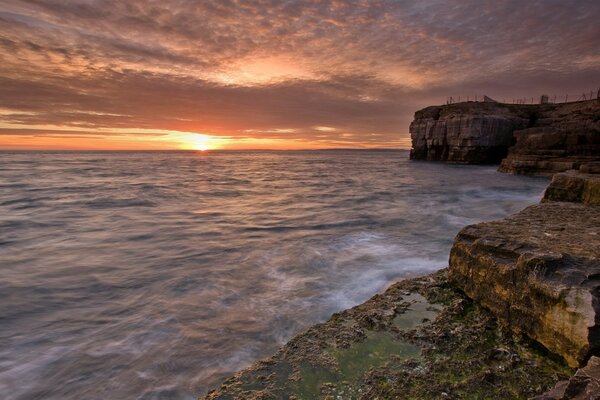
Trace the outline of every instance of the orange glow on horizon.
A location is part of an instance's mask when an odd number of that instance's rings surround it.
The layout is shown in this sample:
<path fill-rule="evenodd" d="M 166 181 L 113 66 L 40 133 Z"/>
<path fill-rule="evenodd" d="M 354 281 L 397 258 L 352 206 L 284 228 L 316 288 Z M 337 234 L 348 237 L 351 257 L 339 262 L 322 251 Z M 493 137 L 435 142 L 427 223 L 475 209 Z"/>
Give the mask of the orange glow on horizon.
<path fill-rule="evenodd" d="M 253 134 L 261 134 L 260 130 L 243 137 L 227 136 L 172 130 L 129 128 L 97 129 L 60 126 L 44 126 L 30 125 L 22 132 L 8 132 L 0 135 L 0 150 L 192 150 L 196 151 L 219 150 L 298 150 L 344 148 L 370 148 L 383 146 L 347 140 L 352 134 L 340 132 L 333 128 L 323 126 L 313 127 L 314 130 L 334 134 L 328 138 L 301 138 L 293 137 L 296 132 L 285 129 L 264 132 L 286 135 L 290 133 L 290 138 L 253 137 Z M 400 137 L 386 147 L 397 148 L 410 148 L 410 139 Z M 9 126 L 0 124 L 0 128 L 18 131 L 15 126 Z"/>
<path fill-rule="evenodd" d="M 147 137 L 143 135 L 112 136 L 108 135 L 96 136 L 71 136 L 0 135 L 0 150 L 66 150 L 79 151 L 122 150 L 126 151 L 145 150 L 188 150 L 199 151 L 222 150 L 302 150 L 348 148 L 379 148 L 383 147 L 364 144 L 337 142 L 310 141 L 290 139 L 227 138 L 223 139 L 218 138 L 213 142 L 209 141 L 207 145 L 195 140 L 184 141 L 179 138 L 168 137 L 164 138 Z M 401 140 L 389 148 L 410 148 L 410 140 Z"/>

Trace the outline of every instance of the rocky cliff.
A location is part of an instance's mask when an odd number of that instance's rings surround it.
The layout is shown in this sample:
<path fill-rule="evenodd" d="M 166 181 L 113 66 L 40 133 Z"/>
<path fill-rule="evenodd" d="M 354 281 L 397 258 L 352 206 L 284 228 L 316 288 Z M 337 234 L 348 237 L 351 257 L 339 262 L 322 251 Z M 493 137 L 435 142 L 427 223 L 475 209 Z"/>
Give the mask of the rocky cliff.
<path fill-rule="evenodd" d="M 416 112 L 414 119 L 409 128 L 412 141 L 411 159 L 420 159 L 434 161 L 448 161 L 470 163 L 498 163 L 506 156 L 508 149 L 513 142 L 513 131 L 527 127 L 530 123 L 526 112 L 518 113 L 511 107 L 496 103 L 488 102 L 467 102 L 442 106 L 432 106 Z"/>
<path fill-rule="evenodd" d="M 600 101 L 588 101 L 584 102 L 541 106 L 535 112 L 535 124 L 530 128 L 514 131 L 515 145 L 510 148 L 507 156 L 500 165 L 499 171 L 504 172 L 522 174 L 550 175 L 572 169 L 578 169 L 583 164 L 600 160 Z"/>
<path fill-rule="evenodd" d="M 581 102 L 558 104 L 528 105 L 505 104 L 490 102 L 469 102 L 429 107 L 416 112 L 410 130 L 412 142 L 411 159 L 419 160 L 444 161 L 479 164 L 496 164 L 502 162 L 500 171 L 524 174 L 555 173 L 578 167 L 582 162 L 600 161 L 600 101 L 594 100 Z"/>

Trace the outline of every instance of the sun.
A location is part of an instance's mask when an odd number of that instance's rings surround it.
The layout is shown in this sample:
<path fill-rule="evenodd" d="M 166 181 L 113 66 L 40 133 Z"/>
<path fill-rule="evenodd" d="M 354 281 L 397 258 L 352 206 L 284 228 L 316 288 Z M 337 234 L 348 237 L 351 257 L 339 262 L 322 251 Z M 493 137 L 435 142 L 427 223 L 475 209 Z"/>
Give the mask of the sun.
<path fill-rule="evenodd" d="M 199 134 L 193 134 L 188 137 L 187 141 L 188 143 L 188 147 L 193 150 L 202 151 L 206 151 L 212 148 L 210 144 L 210 139 L 207 135 Z"/>
<path fill-rule="evenodd" d="M 179 148 L 185 150 L 203 151 L 214 150 L 219 150 L 227 147 L 227 145 L 233 140 L 229 137 L 218 136 L 200 133 L 177 131 L 179 132 L 174 131 L 170 138 L 179 144 Z"/>
<path fill-rule="evenodd" d="M 210 149 L 208 142 L 206 137 L 202 135 L 194 135 L 194 137 L 192 141 L 192 145 L 193 149 L 201 151 L 205 151 Z"/>

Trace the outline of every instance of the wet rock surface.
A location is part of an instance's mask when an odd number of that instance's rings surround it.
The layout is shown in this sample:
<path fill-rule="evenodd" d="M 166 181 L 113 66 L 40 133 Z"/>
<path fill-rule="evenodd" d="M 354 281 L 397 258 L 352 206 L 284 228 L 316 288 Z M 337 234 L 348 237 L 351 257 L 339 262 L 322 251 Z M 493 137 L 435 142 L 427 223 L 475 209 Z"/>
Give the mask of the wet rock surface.
<path fill-rule="evenodd" d="M 522 332 L 562 357 L 572 366 L 579 366 L 600 350 L 600 207 L 579 203 L 549 202 L 529 207 L 507 219 L 469 226 L 460 231 L 455 240 L 450 257 L 450 279 L 471 298 L 493 312 L 502 322 L 516 331 Z"/>
<path fill-rule="evenodd" d="M 327 322 L 316 325 L 295 337 L 273 356 L 240 372 L 206 395 L 206 399 L 492 399 L 577 400 L 600 399 L 600 259 L 600 174 L 600 162 L 588 162 L 579 165 L 579 170 L 555 175 L 541 204 L 529 207 L 506 219 L 467 226 L 457 235 L 450 256 L 450 267 L 432 275 L 400 282 L 362 304 L 333 315 Z M 572 368 L 583 366 L 574 376 Z"/>
<path fill-rule="evenodd" d="M 571 375 L 573 371 L 559 359 L 551 356 L 543 349 L 526 338 L 500 326 L 493 315 L 473 302 L 448 282 L 446 269 L 435 274 L 394 284 L 385 292 L 356 307 L 333 315 L 327 322 L 316 325 L 294 338 L 272 357 L 260 362 L 228 379 L 218 388 L 208 393 L 205 399 L 376 399 L 489 398 L 515 399 L 531 397 L 547 391 L 558 381 Z"/>

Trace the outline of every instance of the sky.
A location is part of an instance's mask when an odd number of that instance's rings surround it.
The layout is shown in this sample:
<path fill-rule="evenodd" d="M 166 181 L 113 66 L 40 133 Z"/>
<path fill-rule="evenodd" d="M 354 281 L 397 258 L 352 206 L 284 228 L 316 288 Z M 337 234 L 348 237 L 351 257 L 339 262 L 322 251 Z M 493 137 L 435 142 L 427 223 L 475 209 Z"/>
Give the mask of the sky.
<path fill-rule="evenodd" d="M 485 95 L 511 103 L 514 98 L 538 98 L 543 92 L 561 99 L 568 93 L 572 98 L 600 88 L 600 0 L 491 1 L 481 0 L 350 1 L 122 0 L 0 0 L 0 149 L 156 149 L 296 149 L 319 148 L 410 148 L 408 128 L 415 111 L 429 105 L 443 104 L 449 96 L 473 99 Z"/>

